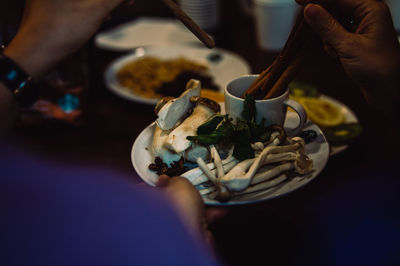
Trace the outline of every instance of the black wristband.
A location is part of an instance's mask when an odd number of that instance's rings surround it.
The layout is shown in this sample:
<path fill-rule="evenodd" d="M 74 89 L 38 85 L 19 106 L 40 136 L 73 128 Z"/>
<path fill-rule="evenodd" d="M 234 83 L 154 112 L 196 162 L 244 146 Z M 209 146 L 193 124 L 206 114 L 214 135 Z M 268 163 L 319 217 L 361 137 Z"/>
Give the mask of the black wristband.
<path fill-rule="evenodd" d="M 39 92 L 38 87 L 36 83 L 31 76 L 26 73 L 19 65 L 5 55 L 0 54 L 0 82 L 10 89 L 10 90 L 14 95 L 16 99 L 20 104 L 25 106 L 33 103 L 37 100 L 39 96 Z"/>

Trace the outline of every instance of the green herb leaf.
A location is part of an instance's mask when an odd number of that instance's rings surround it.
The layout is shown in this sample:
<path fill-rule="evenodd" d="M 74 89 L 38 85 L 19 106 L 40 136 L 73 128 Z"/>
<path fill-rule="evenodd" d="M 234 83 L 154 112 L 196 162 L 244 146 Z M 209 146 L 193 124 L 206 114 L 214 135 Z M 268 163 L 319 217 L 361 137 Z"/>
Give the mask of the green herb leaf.
<path fill-rule="evenodd" d="M 260 123 L 255 125 L 253 134 L 255 137 L 255 142 L 257 141 L 264 142 L 268 141 L 270 138 L 270 136 L 273 131 L 271 127 L 266 127 L 265 124 L 265 119 L 263 119 Z"/>
<path fill-rule="evenodd" d="M 256 114 L 255 100 L 253 95 L 247 94 L 246 94 L 244 102 L 243 110 L 241 114 L 243 118 L 247 121 L 250 121 L 255 120 Z"/>
<path fill-rule="evenodd" d="M 249 140 L 252 136 L 251 131 L 249 125 L 245 120 L 238 118 L 236 120 L 236 125 L 234 126 L 235 134 L 238 140 L 241 139 L 245 139 Z"/>
<path fill-rule="evenodd" d="M 212 144 L 224 143 L 233 143 L 234 147 L 233 156 L 239 160 L 243 160 L 255 157 L 254 151 L 251 147 L 251 143 L 258 142 L 264 142 L 268 141 L 273 130 L 271 127 L 266 127 L 264 118 L 258 125 L 256 122 L 256 114 L 255 101 L 253 95 L 246 95 L 244 103 L 243 110 L 241 114 L 243 118 L 236 118 L 236 124 L 233 124 L 231 119 L 227 115 L 223 116 L 216 116 L 199 127 L 197 131 L 197 136 L 190 136 L 186 138 L 198 144 L 208 146 Z"/>
<path fill-rule="evenodd" d="M 230 141 L 234 133 L 234 129 L 232 124 L 228 117 L 229 116 L 218 116 L 223 119 L 223 120 L 218 123 L 215 129 L 210 133 L 208 133 L 210 128 L 214 127 L 214 123 L 220 119 L 218 118 L 214 121 L 209 121 L 210 123 L 207 122 L 200 127 L 204 126 L 208 123 L 207 126 L 200 130 L 201 133 L 199 134 L 199 130 L 197 131 L 198 135 L 196 136 L 188 136 L 187 139 L 201 145 L 207 145 L 216 144 L 220 142 L 226 141 Z"/>
<path fill-rule="evenodd" d="M 202 135 L 211 134 L 224 119 L 226 117 L 222 115 L 217 115 L 202 125 L 197 129 L 197 133 L 198 135 Z"/>
<path fill-rule="evenodd" d="M 255 154 L 254 155 L 254 151 L 251 147 L 249 142 L 245 142 L 241 143 L 240 142 L 236 142 L 234 146 L 233 156 L 237 159 L 241 161 L 247 159 L 254 158 Z"/>
<path fill-rule="evenodd" d="M 207 135 L 189 136 L 188 135 L 187 139 L 196 143 L 200 145 L 208 146 L 209 145 L 216 144 L 220 142 L 221 138 L 223 138 L 224 137 L 219 134 L 214 133 Z"/>

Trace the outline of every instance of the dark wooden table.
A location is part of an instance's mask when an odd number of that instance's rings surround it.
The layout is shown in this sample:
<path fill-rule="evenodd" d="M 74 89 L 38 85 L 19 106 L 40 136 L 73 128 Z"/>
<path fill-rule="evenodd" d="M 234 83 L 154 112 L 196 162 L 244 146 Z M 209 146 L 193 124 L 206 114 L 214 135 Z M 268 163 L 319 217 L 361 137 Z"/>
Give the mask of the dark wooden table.
<path fill-rule="evenodd" d="M 217 249 L 223 261 L 231 265 L 253 265 L 257 264 L 286 265 L 292 264 L 301 248 L 302 238 L 307 232 L 309 223 L 313 220 L 312 212 L 321 195 L 332 193 L 338 188 L 344 187 L 351 180 L 360 178 L 360 174 L 370 167 L 378 167 L 388 162 L 394 162 L 399 156 L 394 152 L 398 145 L 396 129 L 389 124 L 385 117 L 367 104 L 358 88 L 345 74 L 336 60 L 328 57 L 320 46 L 315 46 L 296 79 L 317 85 L 320 92 L 335 98 L 349 106 L 356 114 L 364 128 L 362 135 L 345 151 L 330 158 L 327 166 L 319 176 L 307 186 L 284 197 L 252 205 L 233 207 L 227 216 L 210 227 L 216 236 Z M 90 85 L 84 111 L 84 124 L 79 127 L 62 127 L 52 124 L 35 127 L 20 128 L 15 131 L 15 137 L 21 144 L 56 160 L 64 162 L 106 166 L 130 174 L 133 182 L 141 182 L 135 174 L 130 159 L 130 153 L 133 142 L 140 132 L 155 119 L 152 106 L 129 102 L 109 92 L 104 85 L 102 74 L 107 65 L 120 54 L 96 48 L 92 43 L 88 47 L 90 74 Z M 221 0 L 221 24 L 215 35 L 219 47 L 236 52 L 248 61 L 254 73 L 258 73 L 270 64 L 277 54 L 260 50 L 256 45 L 253 19 L 244 15 L 239 9 L 237 1 Z M 105 24 L 104 29 L 130 19 L 146 15 L 168 17 L 173 16 L 159 2 L 149 4 L 145 1 L 138 1 L 132 10 L 119 10 L 113 19 Z"/>

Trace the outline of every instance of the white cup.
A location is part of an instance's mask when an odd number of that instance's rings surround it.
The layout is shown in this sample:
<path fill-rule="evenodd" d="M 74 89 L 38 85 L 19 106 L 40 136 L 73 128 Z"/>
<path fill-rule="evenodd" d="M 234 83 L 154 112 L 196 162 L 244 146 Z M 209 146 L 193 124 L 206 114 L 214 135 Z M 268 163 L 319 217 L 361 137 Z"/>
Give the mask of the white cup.
<path fill-rule="evenodd" d="M 256 24 L 257 40 L 259 47 L 266 50 L 277 51 L 282 49 L 287 40 L 294 23 L 300 7 L 294 0 L 241 0 L 242 7 L 245 13 L 254 15 Z"/>
<path fill-rule="evenodd" d="M 394 26 L 398 33 L 400 33 L 400 0 L 386 0 L 385 2 L 389 7 L 392 15 Z"/>
<path fill-rule="evenodd" d="M 219 22 L 219 0 L 179 0 L 179 4 L 183 11 L 189 15 L 201 28 L 207 31 L 211 31 L 215 30 L 218 26 Z"/>
<path fill-rule="evenodd" d="M 256 122 L 258 123 L 264 119 L 265 119 L 265 125 L 268 126 L 273 124 L 277 124 L 283 126 L 286 118 L 287 111 L 287 107 L 291 107 L 296 112 L 299 117 L 299 125 L 288 133 L 290 135 L 297 135 L 302 129 L 307 119 L 307 114 L 303 107 L 297 102 L 289 98 L 289 89 L 285 93 L 278 97 L 266 100 L 256 100 L 255 103 L 257 113 L 256 116 Z M 250 86 L 259 75 L 244 75 L 229 82 L 224 90 L 225 98 L 225 111 L 235 121 L 237 117 L 242 118 L 242 115 L 244 100 L 241 96 Z"/>

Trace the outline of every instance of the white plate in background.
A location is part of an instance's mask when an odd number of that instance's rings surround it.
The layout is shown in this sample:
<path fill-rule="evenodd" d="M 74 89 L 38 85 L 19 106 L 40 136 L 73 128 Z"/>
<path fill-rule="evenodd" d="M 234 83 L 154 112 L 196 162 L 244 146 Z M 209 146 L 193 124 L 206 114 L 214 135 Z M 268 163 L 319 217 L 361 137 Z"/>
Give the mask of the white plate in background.
<path fill-rule="evenodd" d="M 353 111 L 347 106 L 343 103 L 333 98 L 323 94 L 319 97 L 322 99 L 329 101 L 339 108 L 339 110 L 343 113 L 344 117 L 344 123 L 358 123 L 359 121 L 357 117 Z M 347 149 L 350 146 L 348 145 L 332 146 L 331 144 L 330 155 L 331 156 L 332 156 L 342 152 Z"/>
<path fill-rule="evenodd" d="M 208 72 L 213 80 L 213 83 L 217 85 L 222 93 L 227 83 L 237 77 L 245 74 L 249 74 L 251 70 L 249 64 L 237 54 L 218 48 L 211 49 L 186 46 L 159 46 L 157 47 L 152 47 L 138 48 L 132 53 L 121 57 L 112 62 L 106 70 L 104 74 L 105 83 L 109 90 L 119 96 L 131 101 L 147 104 L 154 105 L 161 99 L 159 98 L 147 98 L 137 94 L 131 90 L 121 85 L 117 78 L 117 72 L 125 65 L 145 56 L 152 56 L 164 59 L 172 59 L 182 57 L 206 65 L 208 68 Z M 210 60 L 211 55 L 220 55 L 220 60 Z"/>
<path fill-rule="evenodd" d="M 139 47 L 148 46 L 172 46 L 185 44 L 196 45 L 198 46 L 202 44 L 193 33 L 191 33 L 178 19 L 163 18 L 143 17 L 132 21 L 124 23 L 106 31 L 98 33 L 95 37 L 95 45 L 100 48 L 109 50 L 122 52 L 132 50 Z"/>

